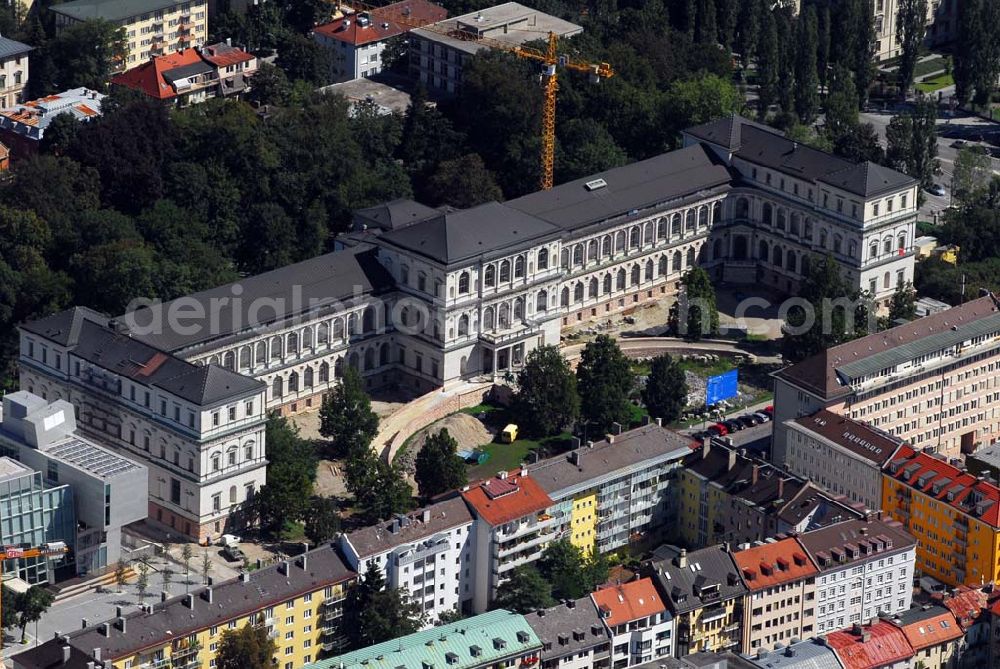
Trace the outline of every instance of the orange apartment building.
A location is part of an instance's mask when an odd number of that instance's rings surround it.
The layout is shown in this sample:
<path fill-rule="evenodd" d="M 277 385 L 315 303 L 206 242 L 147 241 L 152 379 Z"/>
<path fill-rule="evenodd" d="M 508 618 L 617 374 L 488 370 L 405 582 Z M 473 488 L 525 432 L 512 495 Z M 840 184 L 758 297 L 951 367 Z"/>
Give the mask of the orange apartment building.
<path fill-rule="evenodd" d="M 774 463 L 786 463 L 788 430 L 786 422 L 824 409 L 867 424 L 921 449 L 930 449 L 953 459 L 973 452 L 984 445 L 995 443 L 1000 435 L 1000 313 L 997 296 L 988 295 L 950 309 L 886 330 L 836 346 L 775 373 L 775 394 Z"/>

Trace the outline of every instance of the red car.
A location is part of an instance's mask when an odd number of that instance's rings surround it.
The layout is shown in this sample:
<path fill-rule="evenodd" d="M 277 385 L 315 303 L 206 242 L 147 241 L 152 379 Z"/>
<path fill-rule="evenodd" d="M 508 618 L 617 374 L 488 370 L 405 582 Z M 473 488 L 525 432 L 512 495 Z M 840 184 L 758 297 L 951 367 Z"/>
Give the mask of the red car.
<path fill-rule="evenodd" d="M 763 410 L 764 412 L 773 417 L 774 408 L 773 405 L 767 405 Z"/>
<path fill-rule="evenodd" d="M 728 435 L 729 431 L 725 425 L 721 423 L 716 423 L 708 427 L 708 431 L 717 431 L 719 437 Z"/>

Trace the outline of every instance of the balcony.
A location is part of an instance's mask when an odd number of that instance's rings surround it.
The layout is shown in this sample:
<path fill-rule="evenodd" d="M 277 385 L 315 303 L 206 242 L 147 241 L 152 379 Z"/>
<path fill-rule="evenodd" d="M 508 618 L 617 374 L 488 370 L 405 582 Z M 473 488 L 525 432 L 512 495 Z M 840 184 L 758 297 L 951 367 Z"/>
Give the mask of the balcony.
<path fill-rule="evenodd" d="M 159 658 L 155 658 L 140 665 L 140 669 L 162 669 L 169 666 L 171 662 L 170 658 L 163 657 Z"/>
<path fill-rule="evenodd" d="M 330 597 L 325 598 L 322 602 L 322 606 L 332 606 L 339 603 L 343 602 L 346 598 L 346 594 L 340 594 L 338 595 L 334 595 Z"/>
<path fill-rule="evenodd" d="M 190 644 L 185 643 L 175 644 L 171 652 L 171 659 L 175 667 L 185 664 L 184 660 L 197 655 L 202 648 L 198 643 Z"/>

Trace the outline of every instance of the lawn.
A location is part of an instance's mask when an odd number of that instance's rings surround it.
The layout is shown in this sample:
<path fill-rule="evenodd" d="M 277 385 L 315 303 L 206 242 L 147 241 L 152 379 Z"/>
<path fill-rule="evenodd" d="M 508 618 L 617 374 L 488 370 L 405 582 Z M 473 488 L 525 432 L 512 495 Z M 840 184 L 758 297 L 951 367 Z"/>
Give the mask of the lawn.
<path fill-rule="evenodd" d="M 929 74 L 946 70 L 944 57 L 938 57 L 926 61 L 918 62 L 914 69 L 914 77 L 919 78 Z"/>
<path fill-rule="evenodd" d="M 479 449 L 489 454 L 489 459 L 483 464 L 469 467 L 467 474 L 470 481 L 492 477 L 500 470 L 510 471 L 520 466 L 522 462 L 530 459 L 529 454 L 533 451 L 541 449 L 543 458 L 555 455 L 568 449 L 570 445 L 571 433 L 566 432 L 540 440 L 519 439 L 510 444 L 494 442 L 483 446 Z"/>
<path fill-rule="evenodd" d="M 926 79 L 915 85 L 916 90 L 926 93 L 933 92 L 954 84 L 954 80 L 952 76 L 947 74 L 942 74 Z"/>

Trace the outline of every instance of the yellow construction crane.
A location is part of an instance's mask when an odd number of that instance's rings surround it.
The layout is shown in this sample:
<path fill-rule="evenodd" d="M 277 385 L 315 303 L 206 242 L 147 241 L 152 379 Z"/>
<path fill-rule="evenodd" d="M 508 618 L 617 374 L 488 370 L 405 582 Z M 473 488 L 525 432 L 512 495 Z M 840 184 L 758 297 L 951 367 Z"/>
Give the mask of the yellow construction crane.
<path fill-rule="evenodd" d="M 1 583 L 6 560 L 13 559 L 44 557 L 50 558 L 64 555 L 69 549 L 63 541 L 47 543 L 39 546 L 21 545 L 12 545 L 0 546 L 0 581 Z M 3 637 L 2 630 L 0 630 L 0 652 L 3 647 Z M 0 617 L 2 617 L 2 597 L 0 597 Z"/>
<path fill-rule="evenodd" d="M 540 187 L 545 191 L 553 187 L 556 111 L 556 103 L 558 87 L 557 73 L 559 67 L 589 74 L 592 83 L 614 76 L 613 68 L 607 62 L 593 63 L 575 60 L 565 55 L 559 55 L 557 51 L 559 36 L 551 31 L 547 33 L 547 47 L 546 51 L 512 44 L 460 30 L 452 30 L 433 24 L 424 25 L 409 19 L 408 15 L 397 12 L 386 18 L 411 28 L 419 28 L 455 39 L 481 44 L 487 47 L 511 53 L 520 58 L 536 61 L 543 65 L 542 79 L 544 87 L 544 99 L 541 128 L 542 142 L 540 155 L 541 169 Z M 338 8 L 342 5 L 349 5 L 356 13 L 377 11 L 378 7 L 362 2 L 343 3 L 333 0 Z"/>

